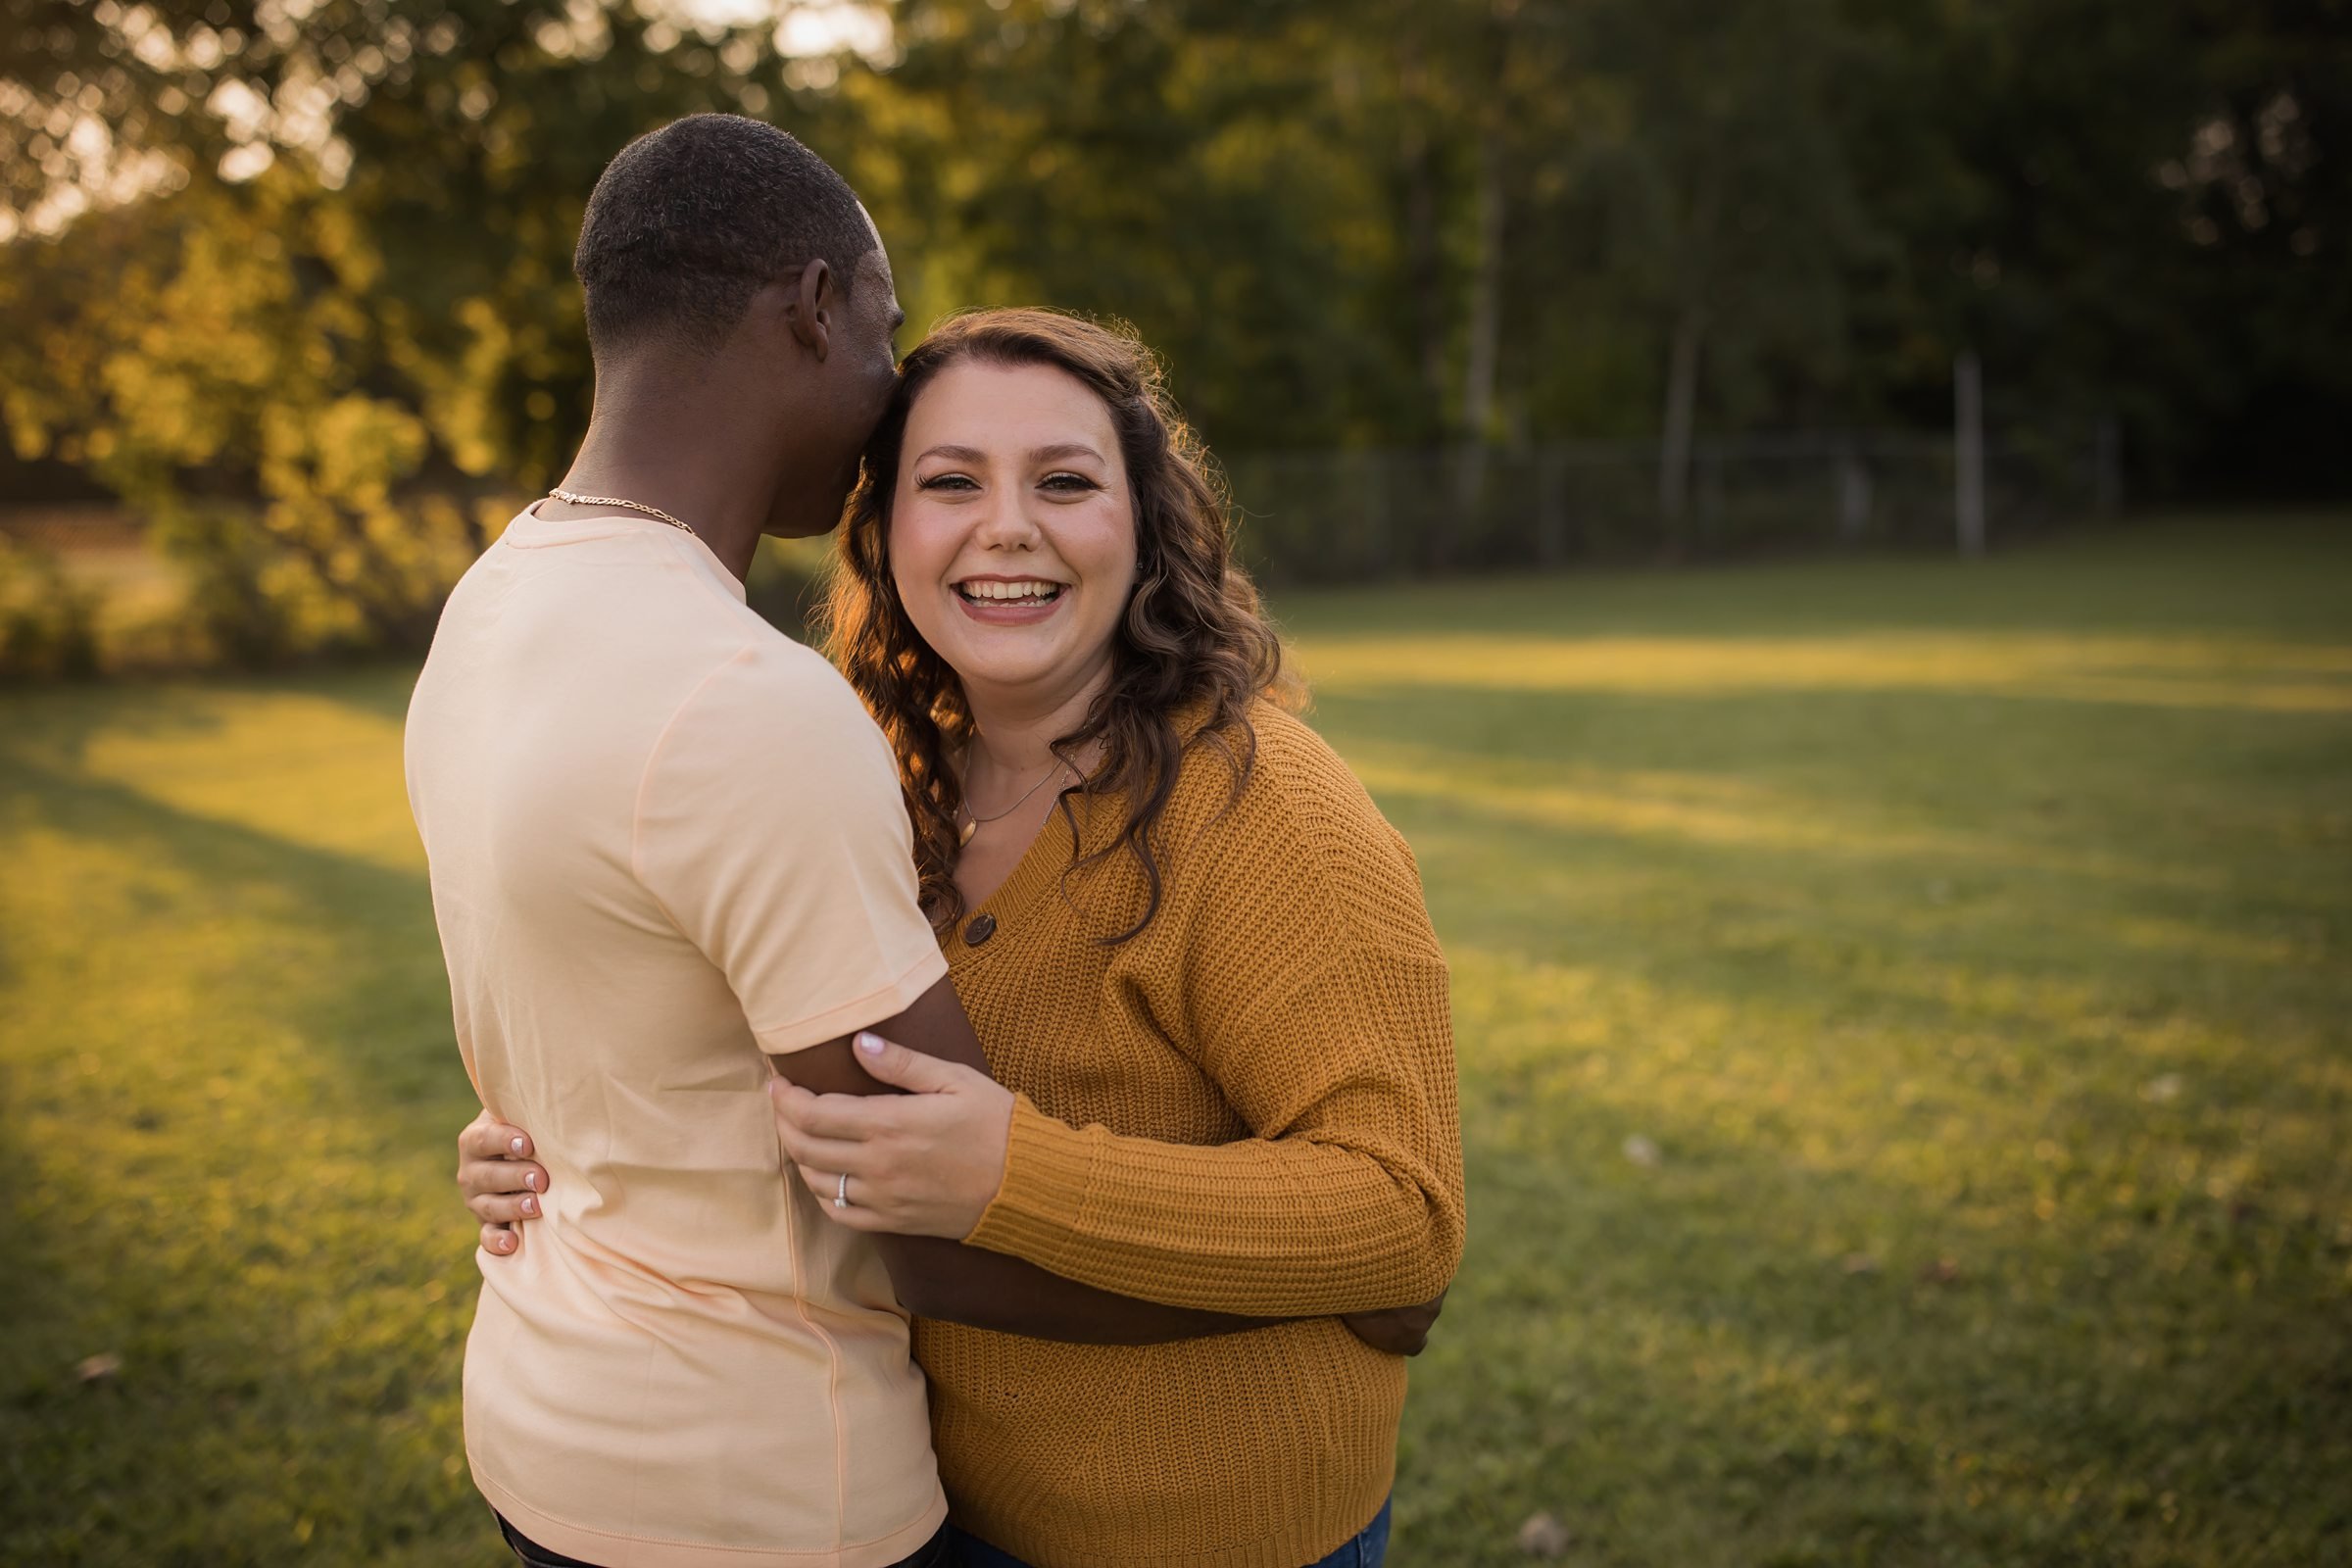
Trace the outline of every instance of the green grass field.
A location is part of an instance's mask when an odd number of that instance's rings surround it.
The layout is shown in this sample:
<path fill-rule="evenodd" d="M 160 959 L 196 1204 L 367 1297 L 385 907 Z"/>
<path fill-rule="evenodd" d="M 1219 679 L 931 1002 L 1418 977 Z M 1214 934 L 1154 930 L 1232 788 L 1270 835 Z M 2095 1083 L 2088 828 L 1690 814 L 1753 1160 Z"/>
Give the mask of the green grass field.
<path fill-rule="evenodd" d="M 1573 1564 L 2329 1564 L 2352 1548 L 2352 518 L 2091 534 L 1990 563 L 1868 562 L 1370 590 L 1283 601 L 1329 734 L 1412 840 L 1454 968 L 1474 1237 L 1436 1345 L 1415 1368 L 1391 1560 L 1403 1566 L 1524 1562 L 1514 1536 L 1539 1511 L 1562 1522 Z M 127 686 L 0 698 L 0 1560 L 20 1564 L 492 1564 L 502 1560 L 460 1459 L 457 1375 L 474 1283 L 469 1224 L 449 1187 L 453 1134 L 473 1108 L 458 1060 L 397 756 L 408 670 L 263 682 Z"/>

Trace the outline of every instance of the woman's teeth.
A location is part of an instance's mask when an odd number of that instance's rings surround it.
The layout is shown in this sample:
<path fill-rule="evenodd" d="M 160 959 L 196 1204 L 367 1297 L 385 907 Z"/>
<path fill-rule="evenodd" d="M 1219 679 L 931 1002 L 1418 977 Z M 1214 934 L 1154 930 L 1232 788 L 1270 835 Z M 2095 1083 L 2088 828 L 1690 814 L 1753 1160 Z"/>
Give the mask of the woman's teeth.
<path fill-rule="evenodd" d="M 956 590 L 968 600 L 987 602 L 1050 602 L 1058 596 L 1062 585 L 1040 580 L 1023 582 L 968 581 L 956 585 Z"/>

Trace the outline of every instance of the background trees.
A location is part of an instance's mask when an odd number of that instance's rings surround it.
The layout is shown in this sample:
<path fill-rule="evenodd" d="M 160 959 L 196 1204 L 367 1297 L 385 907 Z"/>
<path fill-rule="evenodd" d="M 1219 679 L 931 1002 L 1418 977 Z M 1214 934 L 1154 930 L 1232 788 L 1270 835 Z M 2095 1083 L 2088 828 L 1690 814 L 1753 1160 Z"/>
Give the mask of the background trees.
<path fill-rule="evenodd" d="M 0 71 L 0 402 L 15 453 L 0 489 L 105 487 L 157 520 L 206 571 L 224 616 L 260 569 L 309 585 L 311 614 L 372 641 L 414 642 L 441 578 L 510 496 L 553 477 L 586 418 L 589 377 L 567 259 L 582 200 L 606 159 L 632 134 L 684 112 L 735 108 L 794 128 L 849 172 L 882 222 L 916 321 L 960 305 L 1038 300 L 1129 318 L 1166 355 L 1182 401 L 1222 452 L 1447 445 L 1461 453 L 1452 494 L 1475 498 L 1491 449 L 1595 434 L 1658 440 L 1656 524 L 1669 551 L 1683 538 L 1692 439 L 1706 431 L 1944 425 L 1956 352 L 1983 357 L 1994 420 L 2109 428 L 2142 492 L 2340 492 L 2352 382 L 2346 127 L 2352 118 L 2352 31 L 2342 0 L 1994 0 L 1967 7 L 1821 0 L 898 0 L 856 48 L 809 55 L 808 23 L 729 24 L 756 8 L 578 0 L 8 1 Z"/>

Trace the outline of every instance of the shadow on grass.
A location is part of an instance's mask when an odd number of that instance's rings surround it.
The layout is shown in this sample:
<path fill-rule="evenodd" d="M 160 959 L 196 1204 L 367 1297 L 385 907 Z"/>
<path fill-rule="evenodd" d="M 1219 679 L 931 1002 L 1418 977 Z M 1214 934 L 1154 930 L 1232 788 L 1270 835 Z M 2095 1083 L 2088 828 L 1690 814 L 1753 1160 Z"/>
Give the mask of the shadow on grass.
<path fill-rule="evenodd" d="M 1398 1511 L 1413 1561 L 1515 1562 L 1509 1532 L 1538 1507 L 1566 1513 L 1596 1560 L 1631 1562 L 2316 1562 L 2346 1555 L 2352 1384 L 2342 1338 L 2345 1169 L 2324 1134 L 2347 1104 L 2340 1037 L 2345 838 L 2327 825 L 2346 731 L 2332 715 L 1944 690 L 1681 693 L 1336 683 L 1316 713 L 1415 839 L 1456 964 L 1474 1206 L 1472 1255 L 1415 1390 Z M 277 932 L 236 961 L 268 970 L 240 1026 L 272 1039 L 251 1056 L 219 1044 L 180 1076 L 75 1084 L 71 1041 L 24 1053 L 0 1171 L 25 1182 L 5 1260 L 45 1280 L 12 1310 L 5 1506 L 54 1548 L 106 1538 L 135 1561 L 291 1561 L 284 1498 L 349 1498 L 314 1526 L 325 1560 L 392 1559 L 399 1520 L 471 1543 L 416 1425 L 418 1365 L 450 1368 L 467 1288 L 405 1320 L 465 1229 L 446 1198 L 446 1144 L 463 1111 L 421 878 L 183 812 L 73 771 L 90 725 L 63 714 L 40 746 L 0 741 L 0 791 L 34 763 L 5 821 L 128 845 L 153 876 L 122 895 L 159 938 L 254 919 Z M 2033 588 L 2003 562 L 1977 575 L 1871 565 L 1779 603 L 1773 571 L 1644 582 L 1588 617 L 1651 634 L 1845 626 L 2178 624 L 2202 602 L 2193 579 L 2150 600 L 2086 563 Z M 1563 634 L 1554 585 L 1457 585 L 1412 601 L 1431 626 Z M 409 670 L 292 686 L 381 718 L 405 708 Z M 291 1105 L 363 1147 L 300 1146 L 296 1180 L 266 1152 Z M 2276 631 L 2270 589 L 2240 585 L 2196 622 Z M 134 1372 L 111 1392 L 72 1384 L 72 1355 L 124 1344 Z M 133 695 L 104 726 L 185 724 L 172 698 Z M 201 1118 L 210 1147 L 142 1155 L 137 1116 L 166 1138 Z M 403 1140 L 425 1151 L 412 1186 L 367 1172 Z M 268 1081 L 216 1101 L 206 1079 L 235 1071 Z M 1380 632 L 1399 595 L 1348 627 Z M 326 1061 L 323 1089 L 287 1062 Z"/>
<path fill-rule="evenodd" d="M 135 789 L 11 757 L 1 781 L 13 830 L 44 830 L 132 853 L 143 866 L 184 877 L 182 909 L 152 907 L 145 914 L 157 923 L 201 920 L 207 912 L 234 903 L 250 903 L 326 943 L 319 958 L 286 973 L 274 994 L 282 1015 L 361 1077 L 360 1091 L 374 1105 L 448 1092 L 448 1074 L 459 1066 L 451 1041 L 448 991 L 435 939 L 426 879 L 174 808 Z M 398 1045 L 374 1044 L 389 1035 Z"/>
<path fill-rule="evenodd" d="M 1508 1531 L 1538 1507 L 1567 1513 L 1600 1556 L 1631 1561 L 2320 1561 L 2352 1549 L 2352 1508 L 2328 1490 L 2352 1460 L 2352 1354 L 2337 1329 L 2352 1253 L 2352 1176 L 2336 1149 L 2352 1097 L 2338 1021 L 2352 1002 L 2340 964 L 2352 858 L 2338 783 L 2352 776 L 2352 730 L 2330 714 L 2016 703 L 1975 694 L 1786 693 L 1731 698 L 1342 686 L 1315 715 L 1413 840 L 1455 971 L 1473 1191 L 1473 1246 L 1433 1358 L 1416 1378 L 1412 1457 L 1474 1453 L 1468 1464 L 1407 1462 L 1399 1509 L 1413 1543 L 1496 1543 L 1446 1560 L 1508 1562 Z"/>
<path fill-rule="evenodd" d="M 2154 1228 L 2139 1247 L 2082 1250 L 2080 1239 L 2040 1233 L 2028 1216 L 1992 1226 L 1918 1193 L 1727 1144 L 1667 1102 L 1592 1106 L 1554 1087 L 1505 1083 L 1476 1089 L 1465 1107 L 1488 1125 L 1473 1141 L 1474 1242 L 1433 1357 L 1418 1371 L 1405 1489 L 1415 1540 L 1501 1542 L 1516 1520 L 1542 1507 L 1565 1514 L 1604 1561 L 2123 1562 L 2179 1551 L 2182 1561 L 2312 1563 L 2344 1546 L 2352 1520 L 2327 1482 L 2352 1460 L 2352 1362 L 2335 1331 L 2325 1249 L 2309 1246 L 2245 1300 L 2230 1276 L 2254 1250 L 2232 1243 L 2220 1209 L 2196 1220 L 2206 1251 L 2185 1279 L 2165 1272 Z M 1664 1147 L 1661 1164 L 1629 1166 L 1615 1140 L 1637 1130 Z M 1480 1457 L 1467 1470 L 1413 1461 L 1466 1450 Z"/>
<path fill-rule="evenodd" d="M 3 1167 L 12 1179 L 6 1276 L 30 1283 L 0 1305 L 0 1505 L 8 1561 L 79 1563 L 496 1562 L 491 1537 L 457 1447 L 458 1354 L 473 1292 L 468 1221 L 446 1197 L 449 1142 L 473 1105 L 450 1039 L 446 995 L 423 878 L 193 813 L 63 765 L 100 731 L 173 734 L 194 724 L 166 691 L 113 694 L 96 711 L 51 707 L 0 748 L 0 830 L 23 876 L 0 914 L 15 940 Z M 85 1387 L 74 1364 L 97 1352 L 121 1356 L 121 1372 Z"/>

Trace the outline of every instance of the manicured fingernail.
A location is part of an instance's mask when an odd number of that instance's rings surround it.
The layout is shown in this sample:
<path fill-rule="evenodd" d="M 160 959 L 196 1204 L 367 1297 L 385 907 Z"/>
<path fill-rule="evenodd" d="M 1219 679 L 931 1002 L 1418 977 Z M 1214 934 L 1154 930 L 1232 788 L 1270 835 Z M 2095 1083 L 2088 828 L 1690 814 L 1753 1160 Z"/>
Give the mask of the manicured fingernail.
<path fill-rule="evenodd" d="M 536 1216 L 539 1212 L 538 1200 L 533 1196 L 526 1195 L 520 1200 L 518 1206 L 521 1212 L 527 1216 Z"/>
<path fill-rule="evenodd" d="M 524 1174 L 525 1187 L 535 1192 L 538 1190 L 540 1182 L 540 1174 L 534 1170 Z"/>
<path fill-rule="evenodd" d="M 518 1136 L 511 1140 L 510 1147 L 512 1152 L 516 1154 L 520 1154 L 524 1148 L 524 1139 Z"/>
<path fill-rule="evenodd" d="M 883 1053 L 885 1043 L 881 1037 L 870 1032 L 859 1032 L 855 1039 L 856 1049 L 866 1055 L 877 1056 Z"/>
<path fill-rule="evenodd" d="M 501 1252 L 510 1251 L 514 1244 L 510 1236 L 501 1235 L 493 1239 L 492 1246 L 493 1250 Z"/>

